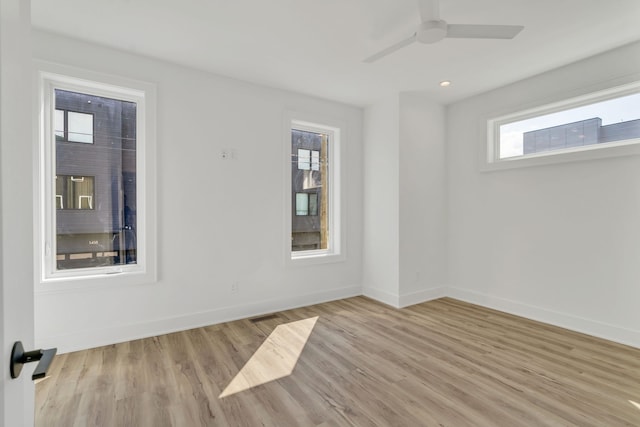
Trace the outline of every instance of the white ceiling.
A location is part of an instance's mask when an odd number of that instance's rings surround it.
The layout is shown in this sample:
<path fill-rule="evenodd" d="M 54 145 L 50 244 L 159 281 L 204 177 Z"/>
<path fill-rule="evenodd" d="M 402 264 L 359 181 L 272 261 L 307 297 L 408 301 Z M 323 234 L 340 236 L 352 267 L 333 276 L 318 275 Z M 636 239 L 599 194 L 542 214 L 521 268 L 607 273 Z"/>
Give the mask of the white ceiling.
<path fill-rule="evenodd" d="M 372 64 L 362 63 L 364 58 L 412 34 L 420 22 L 416 0 L 56 0 L 32 0 L 32 23 L 38 28 L 248 81 L 363 106 L 383 97 L 403 91 L 423 91 L 439 102 L 449 103 L 640 39 L 640 0 L 441 0 L 441 18 L 450 23 L 525 25 L 525 30 L 513 40 L 486 40 L 446 39 L 433 45 L 413 44 Z M 437 83 L 446 79 L 454 81 L 450 88 L 440 88 Z"/>

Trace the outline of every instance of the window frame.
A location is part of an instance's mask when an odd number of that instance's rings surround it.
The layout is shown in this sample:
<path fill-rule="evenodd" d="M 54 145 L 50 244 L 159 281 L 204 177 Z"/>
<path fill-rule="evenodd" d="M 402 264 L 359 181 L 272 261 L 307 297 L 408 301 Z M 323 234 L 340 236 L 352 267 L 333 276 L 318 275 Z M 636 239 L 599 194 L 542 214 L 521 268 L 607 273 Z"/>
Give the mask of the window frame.
<path fill-rule="evenodd" d="M 284 156 L 285 162 L 284 171 L 285 184 L 284 207 L 284 254 L 285 264 L 291 266 L 299 266 L 346 261 L 346 210 L 344 160 L 345 156 L 346 124 L 340 120 L 309 114 L 288 111 L 285 115 L 284 126 Z M 292 184 L 291 165 L 293 153 L 292 148 L 291 137 L 293 129 L 303 131 L 328 134 L 330 147 L 328 155 L 329 166 L 328 189 L 328 201 L 329 249 L 298 251 L 291 251 L 292 219 Z"/>
<path fill-rule="evenodd" d="M 481 171 L 490 171 L 551 164 L 640 154 L 640 138 L 634 138 L 625 140 L 560 149 L 504 158 L 499 158 L 500 148 L 500 126 L 518 121 L 524 120 L 609 100 L 621 97 L 640 93 L 640 80 L 629 83 L 562 99 L 544 103 L 514 112 L 493 115 L 483 121 L 486 132 L 486 136 L 481 153 L 482 157 L 480 167 Z"/>
<path fill-rule="evenodd" d="M 155 282 L 157 277 L 156 246 L 156 213 L 155 163 L 156 89 L 154 84 L 43 61 L 34 61 L 36 65 L 35 77 L 37 85 L 34 120 L 39 131 L 37 137 L 38 150 L 35 162 L 36 208 L 35 223 L 36 255 L 36 292 L 42 293 L 104 285 L 129 285 Z M 67 90 L 137 103 L 136 126 L 137 137 L 136 141 L 137 249 L 137 263 L 131 264 L 63 270 L 56 269 L 56 192 L 55 183 L 56 161 L 55 114 L 55 89 Z"/>

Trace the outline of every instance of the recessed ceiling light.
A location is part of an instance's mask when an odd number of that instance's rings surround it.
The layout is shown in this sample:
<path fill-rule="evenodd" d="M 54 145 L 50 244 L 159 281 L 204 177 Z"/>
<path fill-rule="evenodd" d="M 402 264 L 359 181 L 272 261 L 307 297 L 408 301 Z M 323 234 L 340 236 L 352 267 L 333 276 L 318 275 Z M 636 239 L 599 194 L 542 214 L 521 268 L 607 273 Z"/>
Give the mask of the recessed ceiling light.
<path fill-rule="evenodd" d="M 441 87 L 447 87 L 451 85 L 451 81 L 445 80 L 446 81 L 442 81 L 439 83 Z"/>

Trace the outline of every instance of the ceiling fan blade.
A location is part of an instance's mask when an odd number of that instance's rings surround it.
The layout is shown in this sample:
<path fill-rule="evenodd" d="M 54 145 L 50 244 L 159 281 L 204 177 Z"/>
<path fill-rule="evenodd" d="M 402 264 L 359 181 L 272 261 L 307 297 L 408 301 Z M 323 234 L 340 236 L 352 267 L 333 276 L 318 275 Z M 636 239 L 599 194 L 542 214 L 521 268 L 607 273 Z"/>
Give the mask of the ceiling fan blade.
<path fill-rule="evenodd" d="M 363 62 L 369 63 L 373 62 L 402 48 L 412 43 L 416 40 L 416 32 L 412 36 L 389 47 L 363 60 Z"/>
<path fill-rule="evenodd" d="M 440 19 L 439 0 L 418 0 L 419 8 L 420 12 L 421 22 L 431 21 L 435 21 Z"/>
<path fill-rule="evenodd" d="M 492 39 L 512 39 L 524 29 L 524 26 L 508 25 L 485 25 L 449 24 L 447 27 L 447 38 L 469 38 Z"/>

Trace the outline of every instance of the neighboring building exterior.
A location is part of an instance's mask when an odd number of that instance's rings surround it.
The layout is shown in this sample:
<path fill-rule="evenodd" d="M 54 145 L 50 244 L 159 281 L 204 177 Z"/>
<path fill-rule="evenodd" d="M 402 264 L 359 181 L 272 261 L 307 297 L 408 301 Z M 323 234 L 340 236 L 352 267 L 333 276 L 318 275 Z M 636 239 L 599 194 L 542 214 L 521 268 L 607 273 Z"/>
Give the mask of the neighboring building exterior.
<path fill-rule="evenodd" d="M 292 213 L 292 247 L 292 251 L 327 249 L 327 198 L 325 193 L 327 174 L 327 155 L 328 145 L 326 135 L 313 132 L 292 129 L 291 169 L 292 181 Z"/>
<path fill-rule="evenodd" d="M 523 155 L 535 153 L 581 146 L 611 142 L 636 138 L 640 138 L 640 119 L 622 122 L 603 126 L 601 118 L 593 118 L 585 120 L 528 132 L 524 133 L 523 142 Z"/>
<path fill-rule="evenodd" d="M 136 261 L 136 103 L 129 102 L 56 89 L 55 103 L 56 179 L 55 205 L 56 209 L 57 269 L 81 268 L 132 263 Z"/>

